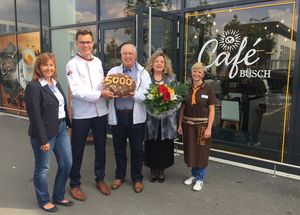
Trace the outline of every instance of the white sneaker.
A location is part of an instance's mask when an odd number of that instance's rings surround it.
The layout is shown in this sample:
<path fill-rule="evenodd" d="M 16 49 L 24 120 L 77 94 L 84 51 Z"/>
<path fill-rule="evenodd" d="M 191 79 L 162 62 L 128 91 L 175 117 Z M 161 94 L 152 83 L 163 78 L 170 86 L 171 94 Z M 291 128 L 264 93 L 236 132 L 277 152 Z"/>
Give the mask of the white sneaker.
<path fill-rule="evenodd" d="M 184 184 L 189 185 L 191 185 L 194 181 L 195 183 L 195 177 L 191 176 L 191 177 L 185 180 L 184 183 Z"/>
<path fill-rule="evenodd" d="M 203 181 L 198 180 L 198 182 L 197 180 L 194 186 L 193 185 L 193 190 L 196 191 L 200 191 L 202 189 L 203 185 Z"/>

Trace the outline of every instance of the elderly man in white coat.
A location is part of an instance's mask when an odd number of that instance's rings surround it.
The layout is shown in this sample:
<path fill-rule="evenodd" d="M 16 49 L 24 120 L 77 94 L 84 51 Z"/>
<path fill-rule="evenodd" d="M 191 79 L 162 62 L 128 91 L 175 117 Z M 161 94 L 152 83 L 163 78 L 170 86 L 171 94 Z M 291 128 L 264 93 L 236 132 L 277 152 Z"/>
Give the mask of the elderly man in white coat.
<path fill-rule="evenodd" d="M 136 193 L 140 193 L 144 189 L 142 172 L 143 160 L 143 143 L 145 130 L 146 112 L 146 108 L 144 104 L 145 94 L 151 83 L 151 80 L 149 74 L 137 61 L 137 55 L 135 46 L 131 44 L 124 44 L 121 49 L 121 56 L 122 64 L 111 69 L 108 73 L 108 75 L 116 73 L 123 73 L 129 75 L 136 83 L 136 87 L 134 95 L 126 98 L 117 98 L 109 101 L 109 124 L 112 125 L 112 133 L 113 137 L 114 153 L 116 161 L 115 179 L 112 183 L 111 188 L 115 190 L 119 188 L 125 180 L 127 165 L 127 157 L 126 152 L 127 138 L 129 139 L 131 158 L 131 179 L 133 183 L 133 188 Z"/>

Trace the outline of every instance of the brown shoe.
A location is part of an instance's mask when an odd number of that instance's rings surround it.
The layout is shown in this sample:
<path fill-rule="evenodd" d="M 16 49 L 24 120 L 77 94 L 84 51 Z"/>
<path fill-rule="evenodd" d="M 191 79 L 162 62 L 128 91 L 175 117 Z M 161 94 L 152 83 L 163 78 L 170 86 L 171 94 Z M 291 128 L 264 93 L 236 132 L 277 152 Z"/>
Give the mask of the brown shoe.
<path fill-rule="evenodd" d="M 104 181 L 99 181 L 101 182 L 96 183 L 96 186 L 100 191 L 103 195 L 109 195 L 111 194 L 110 189 Z"/>
<path fill-rule="evenodd" d="M 70 195 L 75 199 L 81 201 L 85 201 L 85 194 L 81 191 L 80 187 L 73 187 L 75 188 L 70 188 Z"/>
<path fill-rule="evenodd" d="M 134 185 L 134 191 L 137 193 L 143 192 L 142 191 L 144 187 L 143 183 L 141 182 L 136 182 Z"/>
<path fill-rule="evenodd" d="M 117 179 L 113 180 L 113 181 L 111 185 L 111 188 L 114 190 L 118 189 L 122 184 L 122 181 L 120 179 Z"/>

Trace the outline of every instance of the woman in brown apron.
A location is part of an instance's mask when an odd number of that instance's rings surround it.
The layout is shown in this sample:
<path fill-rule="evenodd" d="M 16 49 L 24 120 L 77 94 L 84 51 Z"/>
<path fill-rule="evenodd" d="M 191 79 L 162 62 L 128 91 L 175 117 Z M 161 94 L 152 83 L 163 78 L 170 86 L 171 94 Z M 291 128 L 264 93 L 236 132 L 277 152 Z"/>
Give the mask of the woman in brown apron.
<path fill-rule="evenodd" d="M 191 167 L 191 176 L 184 182 L 186 185 L 190 185 L 194 183 L 193 190 L 198 191 L 202 189 L 207 165 L 208 165 L 208 160 L 211 143 L 211 134 L 215 113 L 215 108 L 216 98 L 212 88 L 203 81 L 206 70 L 206 66 L 199 62 L 192 65 L 192 85 L 189 90 L 188 94 L 183 102 L 179 112 L 179 118 L 178 133 L 183 134 L 184 156 L 184 160 L 188 167 Z"/>

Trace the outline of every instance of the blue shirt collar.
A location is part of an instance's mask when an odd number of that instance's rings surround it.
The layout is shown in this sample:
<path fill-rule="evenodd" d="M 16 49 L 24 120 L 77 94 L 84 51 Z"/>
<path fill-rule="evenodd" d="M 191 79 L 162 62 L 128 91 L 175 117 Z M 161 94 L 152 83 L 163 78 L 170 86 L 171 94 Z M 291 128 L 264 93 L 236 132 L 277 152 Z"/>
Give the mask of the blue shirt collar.
<path fill-rule="evenodd" d="M 130 68 L 127 68 L 122 64 L 123 71 L 130 70 L 132 71 L 137 68 L 136 63 Z"/>

